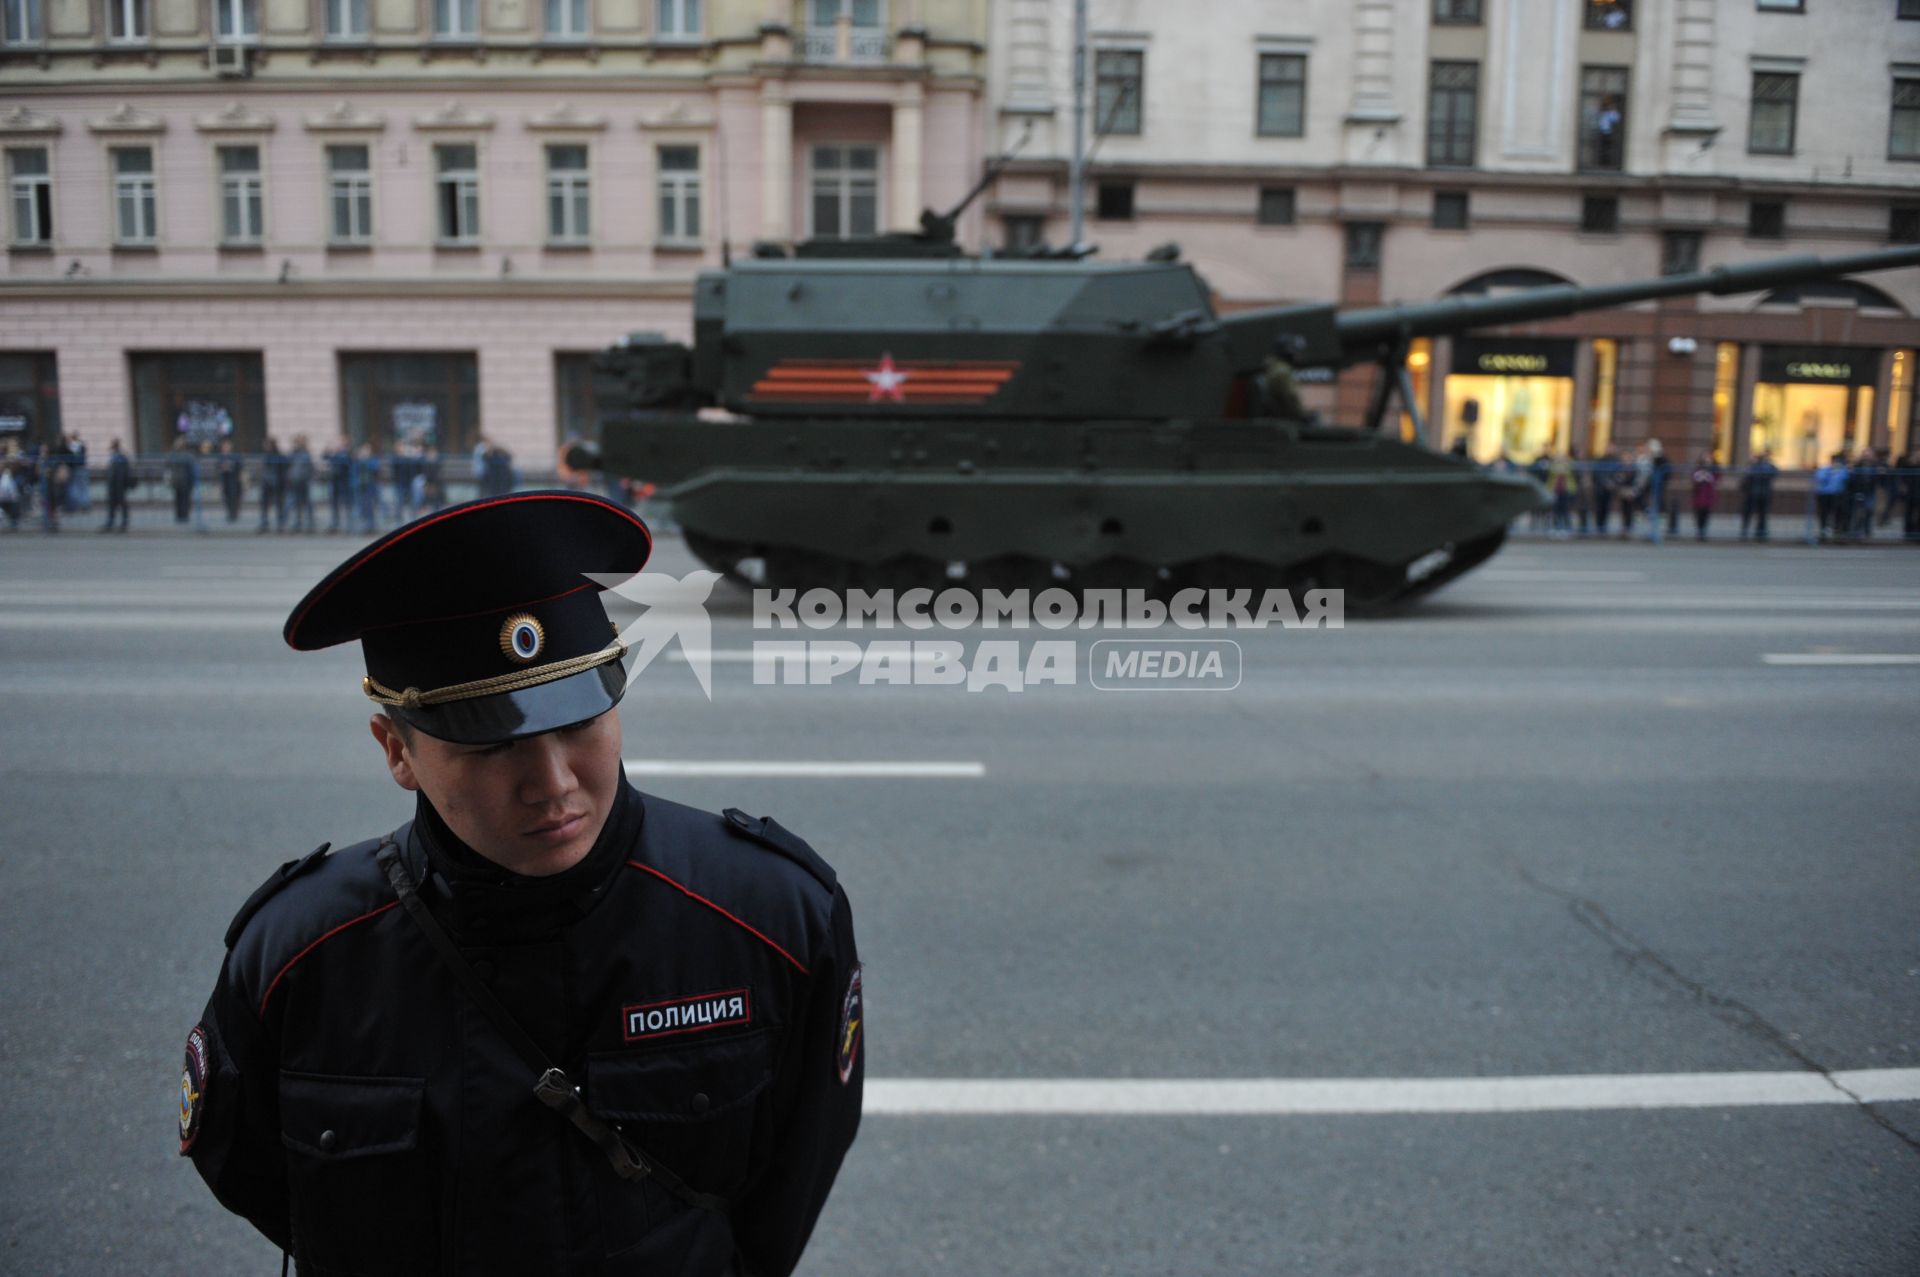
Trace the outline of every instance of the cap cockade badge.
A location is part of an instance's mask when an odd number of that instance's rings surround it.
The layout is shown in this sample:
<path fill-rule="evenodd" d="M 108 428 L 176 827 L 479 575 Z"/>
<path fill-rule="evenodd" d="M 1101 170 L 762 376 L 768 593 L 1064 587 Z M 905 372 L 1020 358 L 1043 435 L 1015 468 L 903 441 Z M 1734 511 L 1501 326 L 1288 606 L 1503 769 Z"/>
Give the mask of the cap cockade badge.
<path fill-rule="evenodd" d="M 500 649 L 509 659 L 520 664 L 530 663 L 539 656 L 544 647 L 545 639 L 544 629 L 536 618 L 526 613 L 515 613 L 503 622 L 500 634 Z"/>

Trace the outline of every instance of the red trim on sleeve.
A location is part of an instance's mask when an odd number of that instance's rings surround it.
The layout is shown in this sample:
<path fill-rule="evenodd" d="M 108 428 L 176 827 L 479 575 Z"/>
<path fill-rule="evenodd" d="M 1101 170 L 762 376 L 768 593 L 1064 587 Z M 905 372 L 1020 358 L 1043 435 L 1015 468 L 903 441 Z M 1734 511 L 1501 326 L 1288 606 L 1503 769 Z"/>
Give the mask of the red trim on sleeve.
<path fill-rule="evenodd" d="M 652 875 L 671 886 L 693 900 L 713 910 L 756 937 L 779 954 L 803 975 L 809 975 L 809 970 L 781 946 L 766 935 L 720 905 L 697 893 L 658 870 L 636 861 L 628 860 L 627 865 Z"/>
<path fill-rule="evenodd" d="M 281 968 L 269 985 L 261 1001 L 259 1015 L 264 1020 L 268 1003 L 282 978 L 300 961 L 326 940 L 357 924 L 378 916 L 396 907 L 400 902 L 395 900 L 341 924 L 324 933 L 300 951 Z"/>

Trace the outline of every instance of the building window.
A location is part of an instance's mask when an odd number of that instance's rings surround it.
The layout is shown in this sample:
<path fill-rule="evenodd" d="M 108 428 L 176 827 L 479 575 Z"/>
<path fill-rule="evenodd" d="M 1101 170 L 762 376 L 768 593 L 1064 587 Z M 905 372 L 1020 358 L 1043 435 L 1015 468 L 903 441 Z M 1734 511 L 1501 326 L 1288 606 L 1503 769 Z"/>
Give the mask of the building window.
<path fill-rule="evenodd" d="M 843 55 L 848 61 L 871 62 L 885 61 L 889 53 L 883 20 L 881 0 L 808 0 L 808 26 L 803 38 L 803 57 L 809 61 L 838 61 Z M 848 45 L 843 54 L 839 42 L 840 25 L 844 19 L 848 30 Z"/>
<path fill-rule="evenodd" d="M 329 145 L 326 150 L 329 188 L 329 241 L 337 245 L 360 245 L 370 243 L 373 235 L 372 212 L 372 178 L 369 146 L 357 144 Z"/>
<path fill-rule="evenodd" d="M 1780 239 L 1785 237 L 1785 203 L 1780 201 L 1756 201 L 1749 202 L 1748 234 L 1750 238 Z"/>
<path fill-rule="evenodd" d="M 1299 54 L 1262 54 L 1259 59 L 1258 111 L 1257 131 L 1261 136 L 1300 137 L 1304 135 L 1305 91 L 1307 57 Z"/>
<path fill-rule="evenodd" d="M 472 144 L 443 144 L 434 146 L 437 192 L 438 240 L 444 244 L 464 245 L 477 243 L 480 235 L 480 194 L 477 147 Z"/>
<path fill-rule="evenodd" d="M 11 214 L 11 244 L 22 247 L 43 247 L 51 244 L 53 226 L 49 154 L 45 148 L 8 149 L 5 155 Z"/>
<path fill-rule="evenodd" d="M 60 408 L 57 361 L 53 352 L 13 351 L 0 353 L 0 451 L 7 443 L 47 445 L 64 437 Z"/>
<path fill-rule="evenodd" d="M 220 182 L 222 215 L 222 243 L 229 245 L 257 245 L 262 240 L 264 231 L 263 193 L 260 152 L 257 146 L 222 146 L 217 148 L 217 164 Z"/>
<path fill-rule="evenodd" d="M 1790 155 L 1794 152 L 1799 76 L 1791 73 L 1757 72 L 1753 74 L 1748 153 L 1755 154 Z"/>
<path fill-rule="evenodd" d="M 1477 131 L 1477 97 L 1479 65 L 1472 62 L 1433 62 L 1430 75 L 1427 161 L 1429 166 L 1470 167 L 1474 162 Z"/>
<path fill-rule="evenodd" d="M 258 452 L 266 435 L 263 356 L 256 352 L 129 352 L 128 359 L 135 417 L 136 451 L 144 453 L 166 453 L 182 440 L 196 445 L 232 439 L 239 452 Z"/>
<path fill-rule="evenodd" d="M 1469 214 L 1469 194 L 1463 191 L 1438 191 L 1434 193 L 1432 224 L 1435 229 L 1465 230 L 1468 226 Z"/>
<path fill-rule="evenodd" d="M 1010 253 L 1023 253 L 1043 246 L 1045 218 L 1039 214 L 1006 215 L 1003 219 L 1003 251 Z"/>
<path fill-rule="evenodd" d="M 1381 263 L 1384 224 L 1376 222 L 1352 222 L 1345 226 L 1345 266 L 1349 269 L 1378 269 Z"/>
<path fill-rule="evenodd" d="M 1581 82 L 1579 163 L 1582 169 L 1592 171 L 1623 171 L 1625 141 L 1628 126 L 1627 99 L 1628 72 L 1626 68 L 1590 66 L 1582 69 Z"/>
<path fill-rule="evenodd" d="M 1585 0 L 1585 25 L 1588 29 L 1629 31 L 1632 27 L 1633 11 L 1633 0 Z"/>
<path fill-rule="evenodd" d="M 545 0 L 546 37 L 556 40 L 585 40 L 589 35 L 588 0 Z"/>
<path fill-rule="evenodd" d="M 659 222 L 658 235 L 662 242 L 690 244 L 701 240 L 701 194 L 700 153 L 698 146 L 675 145 L 659 147 L 657 151 Z"/>
<path fill-rule="evenodd" d="M 1481 21 L 1481 0 L 1434 0 L 1432 19 L 1436 25 L 1479 25 Z"/>
<path fill-rule="evenodd" d="M 877 229 L 878 189 L 878 147 L 870 145 L 828 145 L 812 147 L 812 235 L 823 238 L 848 238 L 874 235 Z"/>
<path fill-rule="evenodd" d="M 42 8 L 42 0 L 3 0 L 4 24 L 4 42 L 8 44 L 38 44 L 43 38 L 44 30 Z"/>
<path fill-rule="evenodd" d="M 365 39 L 369 34 L 368 0 L 327 0 L 326 9 L 327 19 L 326 38 L 336 40 Z"/>
<path fill-rule="evenodd" d="M 662 40 L 681 40 L 698 39 L 702 29 L 700 0 L 657 0 L 655 12 L 655 37 Z"/>
<path fill-rule="evenodd" d="M 157 203 L 152 149 L 147 147 L 113 148 L 111 155 L 114 187 L 116 243 L 123 246 L 150 246 L 157 240 Z"/>
<path fill-rule="evenodd" d="M 1757 6 L 1760 11 L 1804 12 L 1804 0 L 1757 0 Z"/>
<path fill-rule="evenodd" d="M 220 40 L 228 42 L 253 41 L 258 39 L 258 0 L 214 0 L 216 34 Z"/>
<path fill-rule="evenodd" d="M 1920 205 L 1896 205 L 1890 210 L 1889 241 L 1893 243 L 1920 243 Z"/>
<path fill-rule="evenodd" d="M 479 422 L 477 358 L 472 352 L 450 353 L 407 352 L 386 354 L 342 352 L 339 356 L 343 432 L 354 446 L 368 442 L 384 454 L 400 443 L 465 458 L 477 443 Z"/>
<path fill-rule="evenodd" d="M 1697 230 L 1672 230 L 1663 233 L 1662 274 L 1668 276 L 1693 273 L 1699 271 L 1703 233 Z"/>
<path fill-rule="evenodd" d="M 434 0 L 433 36 L 440 40 L 470 40 L 478 35 L 477 10 L 477 0 Z"/>
<path fill-rule="evenodd" d="M 1619 221 L 1619 198 L 1611 195 L 1587 195 L 1583 197 L 1580 228 L 1584 233 L 1617 233 Z"/>
<path fill-rule="evenodd" d="M 1135 188 L 1133 181 L 1121 182 L 1102 182 L 1098 184 L 1096 194 L 1096 218 L 1100 220 L 1119 221 L 1130 221 L 1134 218 Z"/>
<path fill-rule="evenodd" d="M 106 0 L 110 41 L 116 43 L 138 43 L 146 41 L 149 35 L 148 0 Z"/>
<path fill-rule="evenodd" d="M 1903 160 L 1920 159 L 1920 79 L 1900 78 L 1894 80 L 1892 85 L 1889 154 L 1890 158 Z"/>
<path fill-rule="evenodd" d="M 1920 19 L 1920 0 L 1898 0 L 1897 19 Z"/>
<path fill-rule="evenodd" d="M 1296 190 L 1292 187 L 1264 187 L 1259 190 L 1256 217 L 1257 225 L 1293 225 L 1296 220 Z"/>
<path fill-rule="evenodd" d="M 581 244 L 589 241 L 591 231 L 588 150 L 584 145 L 550 145 L 546 149 L 547 172 L 548 236 L 551 243 Z"/>
<path fill-rule="evenodd" d="M 1138 135 L 1142 132 L 1142 117 L 1144 52 L 1135 50 L 1099 50 L 1096 55 L 1095 133 L 1099 134 Z"/>

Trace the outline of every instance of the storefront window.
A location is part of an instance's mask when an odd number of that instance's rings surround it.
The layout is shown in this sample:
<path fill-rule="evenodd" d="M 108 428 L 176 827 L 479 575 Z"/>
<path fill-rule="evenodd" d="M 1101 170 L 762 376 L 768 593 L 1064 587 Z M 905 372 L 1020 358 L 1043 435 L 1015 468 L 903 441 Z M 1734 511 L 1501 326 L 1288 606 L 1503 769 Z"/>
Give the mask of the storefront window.
<path fill-rule="evenodd" d="M 1870 443 L 1880 351 L 1849 347 L 1766 347 L 1762 347 L 1760 375 L 1753 394 L 1750 456 L 1766 450 L 1785 468 L 1815 468 L 1837 452 L 1856 452 Z"/>
<path fill-rule="evenodd" d="M 1713 399 L 1713 439 L 1712 450 L 1715 461 L 1722 466 L 1731 465 L 1734 430 L 1734 411 L 1739 372 L 1739 345 L 1723 342 L 1716 345 L 1715 385 Z"/>
<path fill-rule="evenodd" d="M 1589 432 L 1586 458 L 1600 458 L 1612 444 L 1614 409 L 1616 394 L 1619 352 L 1618 342 L 1612 339 L 1595 339 L 1592 343 L 1594 358 L 1594 374 L 1588 409 Z"/>
<path fill-rule="evenodd" d="M 593 395 L 592 354 L 574 353 L 556 353 L 554 357 L 556 397 L 556 441 L 561 444 L 574 440 L 598 441 L 599 423 Z"/>
<path fill-rule="evenodd" d="M 1887 437 L 1892 456 L 1897 459 L 1905 456 L 1910 445 L 1914 403 L 1914 390 L 1916 351 L 1908 349 L 1895 351 L 1893 361 L 1887 419 Z"/>
<path fill-rule="evenodd" d="M 0 453 L 10 446 L 44 445 L 60 437 L 62 432 L 55 356 L 49 352 L 0 352 Z"/>
<path fill-rule="evenodd" d="M 458 455 L 471 451 L 479 437 L 477 357 L 471 353 L 340 354 L 343 429 L 353 444 L 371 443 L 382 453 L 391 452 L 396 443 L 435 449 L 444 454 Z"/>
<path fill-rule="evenodd" d="M 137 452 L 162 453 L 171 450 L 180 438 L 197 446 L 232 439 L 238 452 L 260 452 L 267 432 L 263 358 L 259 352 L 140 352 L 128 354 L 134 394 Z"/>
<path fill-rule="evenodd" d="M 1566 450 L 1570 443 L 1573 391 L 1574 342 L 1570 339 L 1515 340 L 1455 338 L 1451 368 L 1443 390 L 1447 445 L 1464 436 L 1470 456 L 1484 464 L 1505 458 L 1522 465 L 1542 454 Z"/>

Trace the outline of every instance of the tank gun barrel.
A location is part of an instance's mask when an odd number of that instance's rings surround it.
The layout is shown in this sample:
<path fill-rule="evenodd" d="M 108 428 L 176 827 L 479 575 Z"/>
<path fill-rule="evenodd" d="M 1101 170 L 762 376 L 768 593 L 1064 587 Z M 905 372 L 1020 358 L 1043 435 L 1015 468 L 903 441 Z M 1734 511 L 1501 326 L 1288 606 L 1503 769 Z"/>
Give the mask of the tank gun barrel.
<path fill-rule="evenodd" d="M 1505 323 L 1552 318 L 1666 297 L 1705 293 L 1719 295 L 1745 293 L 1870 271 L 1920 266 L 1920 244 L 1830 258 L 1800 256 L 1756 261 L 1648 280 L 1588 287 L 1552 286 L 1495 297 L 1457 297 L 1424 304 L 1370 308 L 1342 313 L 1326 305 L 1276 307 L 1234 314 L 1221 319 L 1237 370 L 1255 372 L 1269 354 L 1279 353 L 1295 366 L 1340 366 L 1388 355 L 1396 344 L 1415 337 L 1447 335 Z"/>

